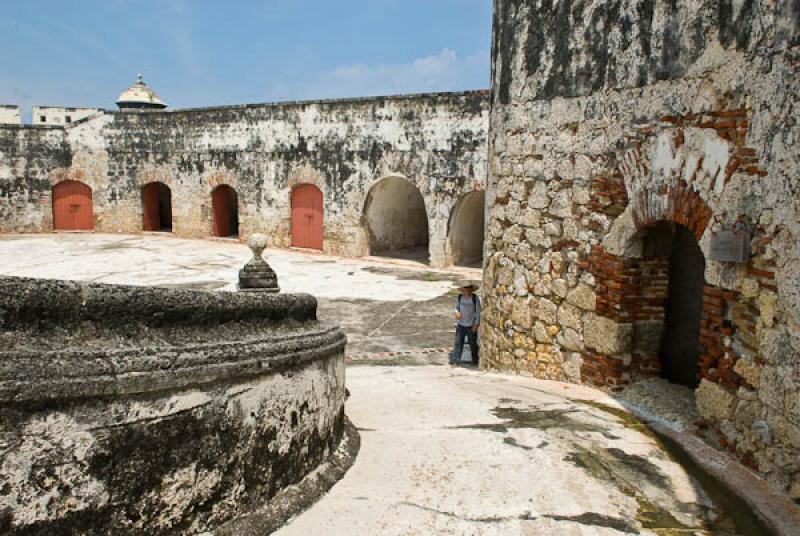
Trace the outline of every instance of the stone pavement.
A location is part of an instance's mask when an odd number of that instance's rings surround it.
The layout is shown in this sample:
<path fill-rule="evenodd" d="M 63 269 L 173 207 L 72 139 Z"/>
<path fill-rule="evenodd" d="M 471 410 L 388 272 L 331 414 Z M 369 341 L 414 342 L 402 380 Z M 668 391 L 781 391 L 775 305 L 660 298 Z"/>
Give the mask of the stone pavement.
<path fill-rule="evenodd" d="M 744 505 L 718 489 L 684 461 L 678 463 L 669 450 L 610 397 L 586 387 L 483 372 L 467 367 L 430 366 L 445 363 L 452 336 L 453 279 L 466 275 L 478 278 L 476 271 L 435 271 L 416 263 L 342 259 L 289 251 L 267 251 L 265 256 L 277 271 L 282 290 L 310 292 L 320 297 L 320 318 L 340 323 L 349 336 L 347 384 L 352 395 L 347 404 L 348 415 L 361 432 L 361 450 L 353 467 L 328 495 L 281 530 L 279 534 L 466 534 L 765 534 Z M 237 271 L 250 256 L 246 246 L 232 241 L 181 240 L 165 236 L 131 236 L 84 234 L 0 237 L 0 275 L 66 278 L 115 283 L 231 290 Z"/>
<path fill-rule="evenodd" d="M 318 534 L 337 535 L 397 535 L 424 534 L 497 535 L 763 534 L 759 526 L 729 517 L 739 515 L 735 504 L 717 499 L 714 489 L 703 490 L 647 430 L 604 394 L 585 387 L 458 368 L 428 366 L 382 367 L 357 366 L 349 368 L 347 381 L 352 395 L 347 405 L 348 415 L 360 430 L 362 445 L 353 467 L 328 495 L 277 533 L 283 536 Z"/>

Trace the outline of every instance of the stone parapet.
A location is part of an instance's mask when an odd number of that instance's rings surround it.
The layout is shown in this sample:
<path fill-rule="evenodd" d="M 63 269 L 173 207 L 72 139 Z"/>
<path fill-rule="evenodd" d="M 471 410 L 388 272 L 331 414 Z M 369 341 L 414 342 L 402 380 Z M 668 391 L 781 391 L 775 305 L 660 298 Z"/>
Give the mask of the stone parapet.
<path fill-rule="evenodd" d="M 473 91 L 369 98 L 260 104 L 138 113 L 100 112 L 76 122 L 50 130 L 0 126 L 0 166 L 10 171 L 0 177 L 0 232 L 47 232 L 53 230 L 51 186 L 65 179 L 82 182 L 92 188 L 94 229 L 100 232 L 142 233 L 144 210 L 142 187 L 151 182 L 163 182 L 171 191 L 171 232 L 180 237 L 199 238 L 212 236 L 214 214 L 212 191 L 219 185 L 231 186 L 237 194 L 238 237 L 245 238 L 254 232 L 265 232 L 274 248 L 292 246 L 291 211 L 293 188 L 307 183 L 316 186 L 322 194 L 322 250 L 333 255 L 362 256 L 370 252 L 363 212 L 371 188 L 387 177 L 399 177 L 413 185 L 422 195 L 430 231 L 428 241 L 432 265 L 448 265 L 449 217 L 462 198 L 485 187 L 489 106 L 488 91 Z"/>
<path fill-rule="evenodd" d="M 337 447 L 344 425 L 344 334 L 336 327 L 317 323 L 315 298 L 307 295 L 220 293 L 0 277 L 0 440 L 4 446 L 0 456 L 0 532 L 14 534 L 159 534 L 207 531 L 268 501 L 283 488 L 303 478 Z"/>

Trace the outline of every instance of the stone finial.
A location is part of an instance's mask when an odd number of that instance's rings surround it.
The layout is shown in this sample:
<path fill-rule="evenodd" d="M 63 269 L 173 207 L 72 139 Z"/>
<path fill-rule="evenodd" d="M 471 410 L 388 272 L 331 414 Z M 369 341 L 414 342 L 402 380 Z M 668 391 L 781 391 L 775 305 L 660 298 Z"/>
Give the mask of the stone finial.
<path fill-rule="evenodd" d="M 262 257 L 262 253 L 267 244 L 267 239 L 266 235 L 259 233 L 253 233 L 248 239 L 248 245 L 253 253 L 253 257 L 239 272 L 239 277 L 238 290 L 243 291 L 279 292 L 279 288 L 277 280 L 277 276 L 274 271 Z"/>

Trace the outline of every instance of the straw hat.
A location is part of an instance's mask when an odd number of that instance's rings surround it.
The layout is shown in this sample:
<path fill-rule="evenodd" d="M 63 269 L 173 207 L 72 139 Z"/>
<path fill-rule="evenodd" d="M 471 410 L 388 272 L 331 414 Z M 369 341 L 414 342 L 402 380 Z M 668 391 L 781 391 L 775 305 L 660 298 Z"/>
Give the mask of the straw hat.
<path fill-rule="evenodd" d="M 480 284 L 477 282 L 469 280 L 460 280 L 456 283 L 456 287 L 460 289 L 471 287 L 473 291 L 477 290 L 480 288 Z"/>

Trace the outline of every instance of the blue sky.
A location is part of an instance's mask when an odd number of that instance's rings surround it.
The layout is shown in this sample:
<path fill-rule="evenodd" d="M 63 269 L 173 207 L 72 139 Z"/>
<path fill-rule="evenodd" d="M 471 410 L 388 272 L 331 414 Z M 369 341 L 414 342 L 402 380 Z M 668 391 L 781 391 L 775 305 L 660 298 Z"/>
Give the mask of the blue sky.
<path fill-rule="evenodd" d="M 172 108 L 270 101 L 488 88 L 491 23 L 491 0 L 75 0 L 0 0 L 0 103 L 23 105 L 26 118 L 32 105 L 95 106 L 113 109 L 118 94 L 134 81 L 138 72 Z"/>

